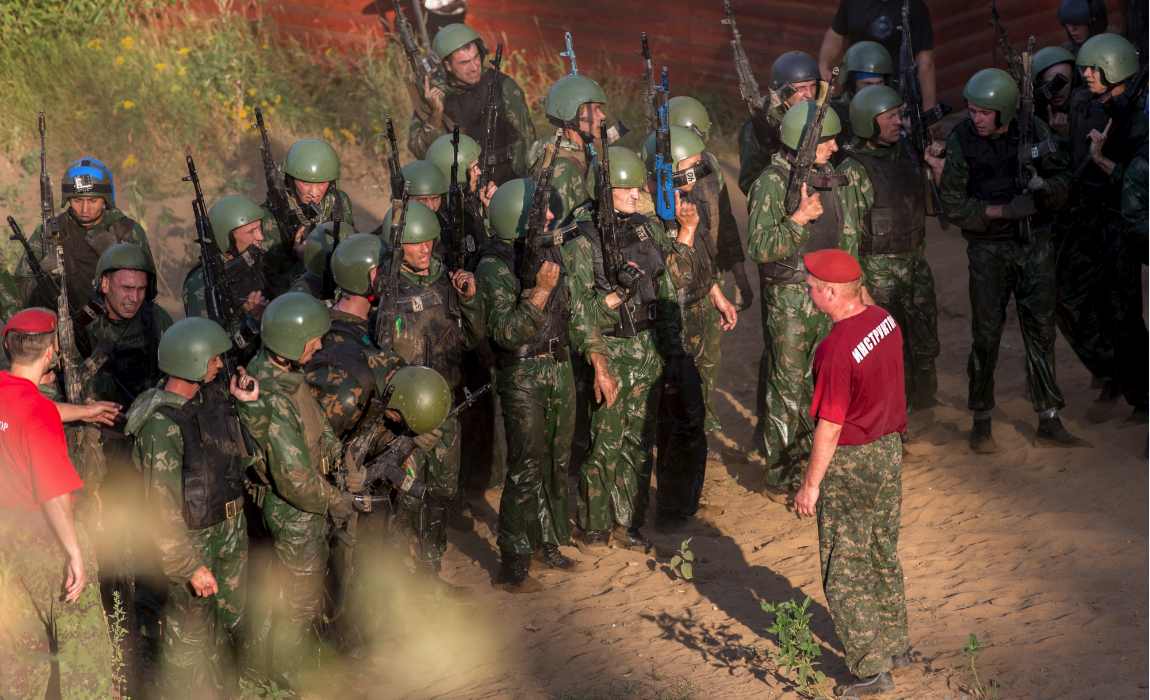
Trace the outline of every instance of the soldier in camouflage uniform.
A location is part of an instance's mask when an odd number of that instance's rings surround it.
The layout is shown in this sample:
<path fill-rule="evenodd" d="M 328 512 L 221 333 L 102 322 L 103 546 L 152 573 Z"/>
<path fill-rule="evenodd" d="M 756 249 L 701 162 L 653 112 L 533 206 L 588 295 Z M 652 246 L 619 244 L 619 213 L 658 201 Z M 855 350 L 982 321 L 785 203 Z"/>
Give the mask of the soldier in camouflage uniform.
<path fill-rule="evenodd" d="M 839 150 L 832 159 L 833 164 L 839 165 L 846 156 L 845 149 L 855 134 L 850 115 L 850 106 L 855 95 L 868 86 L 875 85 L 889 86 L 894 71 L 889 52 L 880 44 L 869 41 L 861 41 L 851 45 L 844 55 L 843 62 L 842 91 L 829 103 L 838 116 L 842 129 L 836 139 Z"/>
<path fill-rule="evenodd" d="M 569 325 L 573 323 L 570 288 L 562 239 L 551 235 L 544 243 L 535 277 L 523 267 L 527 228 L 536 188 L 532 180 L 513 180 L 503 185 L 491 199 L 489 223 L 497 239 L 477 250 L 476 282 L 486 319 L 486 329 L 494 354 L 508 449 L 508 469 L 500 504 L 497 542 L 503 559 L 494 586 L 515 594 L 542 591 L 543 585 L 526 573 L 534 561 L 546 568 L 570 572 L 587 568 L 562 554 L 557 546 L 570 544 L 568 505 L 568 472 L 575 413 L 574 382 L 569 355 Z M 608 351 L 597 328 L 586 328 L 592 353 L 606 360 Z"/>
<path fill-rule="evenodd" d="M 1129 237 L 1122 214 L 1122 179 L 1132 155 L 1148 142 L 1144 91 L 1131 80 L 1139 69 L 1137 52 L 1125 38 L 1105 33 L 1087 40 L 1078 54 L 1078 65 L 1086 75 L 1086 86 L 1073 93 L 1069 125 L 1070 167 L 1082 176 L 1072 184 L 1066 208 L 1061 212 L 1053 236 L 1060 245 L 1056 269 L 1057 291 L 1056 321 L 1066 340 L 1093 376 L 1104 383 L 1100 394 L 1087 414 L 1093 422 L 1105 422 L 1122 396 L 1134 407 L 1131 420 L 1146 420 L 1147 380 L 1145 357 L 1139 350 L 1148 338 L 1142 316 L 1141 264 L 1146 258 L 1146 241 Z"/>
<path fill-rule="evenodd" d="M 1065 404 L 1055 376 L 1054 257 L 1050 242 L 1051 212 L 1060 208 L 1066 200 L 1071 178 L 1066 158 L 1053 144 L 1050 130 L 1041 119 L 1034 118 L 1034 142 L 1040 156 L 1032 160 L 1035 173 L 1026 186 L 1018 186 L 1015 175 L 1017 159 L 1016 84 L 1008 74 L 998 69 L 983 69 L 971 78 L 964 91 L 970 115 L 950 134 L 939 190 L 946 218 L 961 228 L 968 245 L 973 344 L 968 362 L 969 392 L 968 406 L 975 414 L 969 444 L 978 455 L 998 451 L 992 435 L 990 411 L 994 406 L 994 373 L 1010 295 L 1015 297 L 1027 357 L 1026 368 L 1028 391 L 1034 410 L 1040 414 L 1036 443 L 1040 446 L 1078 447 L 1091 445 L 1068 434 L 1056 412 Z M 1018 222 L 1028 220 L 1033 240 L 1022 241 Z"/>
<path fill-rule="evenodd" d="M 241 418 L 253 437 L 265 467 L 264 478 L 270 485 L 261 508 L 279 561 L 278 590 L 253 613 L 254 638 L 251 642 L 257 654 L 252 671 L 259 677 L 266 673 L 281 686 L 298 687 L 307 668 L 304 659 L 314 658 L 312 628 L 321 615 L 323 582 L 328 560 L 328 515 L 338 527 L 352 515 L 352 495 L 339 491 L 324 478 L 341 458 L 342 447 L 306 384 L 303 367 L 319 349 L 330 324 L 326 306 L 306 294 L 291 293 L 274 299 L 263 314 L 261 325 L 262 351 L 248 364 L 247 373 L 256 378 L 260 386 L 259 400 L 239 404 Z M 278 602 L 278 620 L 273 625 L 267 605 Z"/>
<path fill-rule="evenodd" d="M 164 698 L 229 698 L 237 695 L 247 584 L 248 537 L 243 505 L 244 479 L 241 427 L 220 382 L 213 382 L 223 365 L 220 355 L 232 349 L 231 340 L 223 329 L 209 320 L 192 316 L 177 323 L 158 345 L 159 368 L 169 377 L 162 387 L 148 388 L 129 409 L 126 432 L 136 438 L 132 458 L 144 477 L 143 501 L 146 521 L 169 584 L 161 666 Z M 255 401 L 259 395 L 259 385 L 244 376 L 240 367 L 228 390 L 237 401 Z"/>
<path fill-rule="evenodd" d="M 873 85 L 860 91 L 850 106 L 856 137 L 848 147 L 838 171 L 846 175 L 848 186 L 855 191 L 852 198 L 857 207 L 854 216 L 860 227 L 859 258 L 865 286 L 874 301 L 894 317 L 901 330 L 904 344 L 904 382 L 907 413 L 912 413 L 924 402 L 929 401 L 937 390 L 935 359 L 940 353 L 937 326 L 937 309 L 933 276 L 925 255 L 926 192 L 922 182 L 924 174 L 911 149 L 903 147 L 899 132 L 901 99 L 897 92 L 884 85 Z M 944 161 L 928 153 L 933 177 L 940 177 Z"/>
<path fill-rule="evenodd" d="M 751 258 L 761 264 L 764 346 L 760 364 L 756 409 L 759 421 L 754 438 L 766 461 L 764 496 L 785 502 L 809 451 L 813 426 L 807 414 L 813 389 L 811 366 L 816 345 L 830 329 L 829 321 L 814 308 L 805 292 L 803 254 L 833 247 L 857 255 L 858 227 L 845 177 L 830 170 L 829 158 L 838 149 L 834 139 L 841 127 L 833 109 L 826 112 L 816 153 L 815 166 L 797 209 L 788 215 L 784 203 L 793 172 L 792 159 L 815 114 L 815 101 L 806 101 L 792 107 L 783 119 L 781 131 L 783 150 L 775 154 L 770 165 L 752 186 L 749 202 L 748 251 Z"/>
<path fill-rule="evenodd" d="M 1076 58 L 1087 40 L 1108 31 L 1108 14 L 1105 3 L 1088 0 L 1061 0 L 1057 13 L 1058 21 L 1066 31 L 1068 39 L 1059 46 L 1070 53 Z M 1075 87 L 1083 85 L 1082 76 L 1075 74 Z"/>
<path fill-rule="evenodd" d="M 1068 117 L 1072 102 L 1072 85 L 1078 73 L 1075 67 L 1075 56 L 1062 47 L 1046 47 L 1035 53 L 1032 69 L 1035 92 L 1035 114 L 1047 120 L 1055 138 L 1056 143 L 1064 151 L 1068 150 Z M 1051 82 L 1057 75 L 1061 75 L 1067 79 L 1066 86 L 1052 93 L 1049 100 L 1038 90 Z"/>
<path fill-rule="evenodd" d="M 647 217 L 637 212 L 641 187 L 646 186 L 647 176 L 642 158 L 625 148 L 610 148 L 610 175 L 613 187 L 613 203 L 596 202 L 576 214 L 581 235 L 566 244 L 565 256 L 572 294 L 573 321 L 569 327 L 573 347 L 593 370 L 594 403 L 590 407 L 590 448 L 579 482 L 576 540 L 580 549 L 589 551 L 612 544 L 649 554 L 655 549 L 640 530 L 647 520 L 656 423 L 665 358 L 684 354 L 679 342 L 679 316 L 671 300 L 691 279 L 695 262 L 693 250 L 681 245 L 667 254 L 659 227 L 653 227 Z M 605 258 L 597 223 L 599 206 L 612 206 L 616 216 L 618 242 L 627 261 L 616 280 L 610 280 L 601 261 Z M 610 358 L 605 362 L 596 339 L 603 335 Z M 593 183 L 599 167 L 597 158 L 591 165 Z"/>
<path fill-rule="evenodd" d="M 423 158 L 431 144 L 444 134 L 450 135 L 456 123 L 460 128 L 460 132 L 478 141 L 484 140 L 485 107 L 497 73 L 483 63 L 489 52 L 487 45 L 473 29 L 463 24 L 451 24 L 440 30 L 433 40 L 431 49 L 440 59 L 439 68 L 417 92 L 420 98 L 411 100 L 415 107 L 409 129 L 408 149 L 418 158 Z M 499 163 L 494 169 L 491 179 L 497 186 L 514 177 L 524 177 L 528 170 L 527 149 L 535 141 L 535 131 L 522 88 L 511 78 L 500 71 L 495 89 L 497 104 L 497 118 L 495 122 L 493 154 Z"/>
<path fill-rule="evenodd" d="M 144 229 L 115 206 L 114 190 L 111 172 L 105 165 L 93 159 L 86 158 L 72 162 L 62 179 L 62 205 L 66 208 L 55 219 L 64 253 L 69 304 L 74 312 L 84 307 L 94 292 L 95 269 L 100 256 L 109 248 L 118 243 L 131 243 L 143 249 L 151 262 L 150 248 Z M 34 306 L 56 308 L 57 300 L 40 290 L 24 253 L 13 276 L 20 291 L 24 307 Z M 45 251 L 41 223 L 29 239 L 30 248 L 44 270 L 50 274 L 58 268 L 55 250 Z"/>
<path fill-rule="evenodd" d="M 714 172 L 697 183 L 694 196 L 704 203 L 710 224 L 707 228 L 714 245 L 717 283 L 722 287 L 725 279 L 723 273 L 728 270 L 734 275 L 736 287 L 734 305 L 738 312 L 750 307 L 754 295 L 744 268 L 745 257 L 737 223 L 732 212 L 730 198 L 722 168 L 717 158 L 707 151 L 704 156 L 711 162 Z M 710 434 L 721 431 L 722 425 L 714 405 L 714 389 L 718 379 L 721 356 L 720 342 L 722 326 L 721 316 L 713 307 L 708 310 L 703 350 L 696 358 L 696 363 L 703 382 L 703 392 L 706 409 L 705 430 L 708 435 L 708 459 L 722 461 L 719 436 Z M 668 121 L 670 125 L 692 128 L 705 143 L 711 127 L 709 115 L 703 105 L 692 97 L 679 96 L 669 100 Z"/>
<path fill-rule="evenodd" d="M 342 224 L 352 229 L 356 228 L 350 197 L 339 188 L 341 165 L 335 149 L 325 141 L 317 138 L 304 138 L 290 147 L 280 168 L 291 206 L 298 209 L 303 218 L 317 224 L 335 219 L 336 208 L 340 210 Z M 270 200 L 266 199 L 263 205 L 261 248 L 266 257 L 266 268 L 275 293 L 290 285 L 304 270 L 303 260 L 309 227 L 302 227 L 293 233 L 281 232 L 270 208 Z M 216 236 L 223 235 L 217 227 Z"/>
<path fill-rule="evenodd" d="M 805 53 L 794 51 L 781 55 L 771 67 L 769 89 L 779 97 L 781 105 L 769 108 L 768 121 L 770 125 L 768 134 L 757 134 L 753 121 L 749 120 L 738 133 L 738 144 L 740 163 L 738 185 L 741 191 L 749 197 L 753 185 L 765 169 L 769 167 L 775 154 L 780 150 L 779 128 L 786 111 L 792 106 L 804 101 L 816 99 L 819 93 L 821 74 L 817 62 Z M 761 294 L 769 283 L 760 277 Z"/>
<path fill-rule="evenodd" d="M 441 233 L 438 220 L 428 206 L 409 201 L 402 237 L 401 267 L 398 271 L 384 270 L 384 275 L 397 274 L 397 318 L 376 321 L 376 341 L 380 347 L 397 354 L 413 364 L 436 370 L 445 380 L 458 401 L 463 399 L 462 359 L 465 352 L 474 348 L 483 336 L 482 306 L 475 294 L 474 274 L 463 270 L 448 270 L 443 260 L 432 251 Z M 423 454 L 416 477 L 428 483 L 427 493 L 422 500 L 405 495 L 401 502 L 400 526 L 416 540 L 414 560 L 416 565 L 436 579 L 447 544 L 446 529 L 450 508 L 458 496 L 461 452 L 459 420 L 451 419 L 441 426 L 442 435 L 433 449 Z M 384 231 L 392 228 L 390 211 L 383 221 Z"/>
<path fill-rule="evenodd" d="M 16 313 L 23 309 L 23 304 L 18 287 L 11 273 L 6 269 L 0 269 L 0 321 L 6 322 Z M 7 356 L 0 352 L 0 362 L 7 366 Z"/>
<path fill-rule="evenodd" d="M 309 235 L 305 244 L 304 259 L 305 270 L 292 284 L 287 290 L 309 294 L 330 306 L 333 302 L 335 291 L 334 287 L 330 290 L 324 290 L 325 272 L 327 260 L 332 254 L 334 240 L 332 234 L 334 222 L 325 222 L 318 226 Z M 356 233 L 354 229 L 341 225 L 340 232 L 341 242 Z"/>

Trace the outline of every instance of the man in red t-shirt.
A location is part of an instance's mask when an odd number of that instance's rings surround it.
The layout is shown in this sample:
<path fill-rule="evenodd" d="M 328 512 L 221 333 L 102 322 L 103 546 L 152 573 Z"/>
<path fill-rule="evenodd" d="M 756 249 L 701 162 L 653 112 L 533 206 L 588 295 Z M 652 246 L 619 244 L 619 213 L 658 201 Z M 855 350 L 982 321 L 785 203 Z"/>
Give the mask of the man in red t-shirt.
<path fill-rule="evenodd" d="M 809 464 L 794 505 L 801 517 L 817 516 L 822 577 L 828 606 L 844 649 L 846 663 L 858 680 L 841 689 L 844 697 L 878 696 L 895 690 L 891 671 L 908 666 L 909 641 L 902 570 L 897 551 L 902 491 L 901 482 L 902 449 L 899 434 L 906 426 L 901 329 L 882 307 L 865 305 L 861 297 L 861 270 L 853 256 L 834 248 L 805 255 L 808 293 L 818 310 L 830 316 L 834 327 L 818 347 L 813 366 L 815 387 L 810 417 L 817 420 Z"/>
<path fill-rule="evenodd" d="M 0 631 L 0 677 L 13 697 L 44 697 L 55 660 L 58 664 L 61 696 L 71 698 L 106 698 L 112 696 L 112 652 L 97 581 L 94 553 L 83 527 L 73 521 L 72 492 L 84 486 L 68 457 L 61 415 L 56 405 L 37 391 L 40 380 L 60 360 L 54 313 L 34 307 L 15 314 L 0 332 L 11 359 L 11 370 L 0 373 L 0 568 L 8 573 L 8 585 L 0 590 L 0 608 L 6 612 Z"/>

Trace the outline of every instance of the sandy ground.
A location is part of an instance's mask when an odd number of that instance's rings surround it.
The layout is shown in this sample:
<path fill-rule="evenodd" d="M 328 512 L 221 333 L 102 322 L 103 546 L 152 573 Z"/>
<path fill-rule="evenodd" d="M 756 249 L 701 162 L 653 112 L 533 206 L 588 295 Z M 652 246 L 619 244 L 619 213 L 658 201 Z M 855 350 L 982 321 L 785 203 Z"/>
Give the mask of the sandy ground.
<path fill-rule="evenodd" d="M 1060 336 L 1057 373 L 1068 404 L 1061 416 L 1070 431 L 1093 442 L 1094 449 L 1039 449 L 1033 445 L 1037 419 L 1026 396 L 1021 338 L 1013 306 L 1001 346 L 994 427 L 999 453 L 980 457 L 969 452 L 965 368 L 970 339 L 965 245 L 955 228 L 943 233 L 932 219 L 928 227 L 928 255 L 937 281 L 941 340 L 938 405 L 910 417 L 915 462 L 905 465 L 900 555 L 904 566 L 914 667 L 897 678 L 899 698 L 958 698 L 971 692 L 961 647 L 975 633 L 987 649 L 979 662 L 981 680 L 994 683 L 1001 698 L 1131 698 L 1147 696 L 1147 609 L 1146 426 L 1124 427 L 1125 407 L 1099 426 L 1085 419 L 1093 393 L 1086 373 Z M 700 581 L 685 581 L 672 574 L 665 560 L 616 549 L 597 561 L 589 574 L 536 573 L 546 591 L 517 597 L 489 587 L 499 562 L 494 533 L 499 490 L 468 511 L 471 531 L 452 530 L 443 576 L 478 592 L 475 605 L 413 604 L 398 639 L 373 650 L 355 683 L 371 698 L 773 698 L 793 695 L 794 685 L 768 656 L 775 646 L 763 630 L 773 620 L 758 603 L 812 597 L 812 627 L 823 648 L 818 667 L 840 682 L 850 680 L 820 587 L 816 524 L 760 496 L 761 464 L 738 453 L 751 444 L 756 368 L 762 347 L 758 301 L 723 338 L 724 359 L 717 402 L 728 441 L 726 464 L 709 463 L 704 498 L 726 512 L 690 533 Z M 191 255 L 187 197 L 148 203 L 148 229 L 170 287 L 177 294 Z M 344 181 L 355 203 L 360 231 L 375 227 L 385 210 L 376 182 Z M 647 535 L 671 552 L 680 541 L 646 529 Z M 179 303 L 162 291 L 161 302 L 180 317 Z M 172 209 L 170 228 L 161 231 L 160 211 Z"/>

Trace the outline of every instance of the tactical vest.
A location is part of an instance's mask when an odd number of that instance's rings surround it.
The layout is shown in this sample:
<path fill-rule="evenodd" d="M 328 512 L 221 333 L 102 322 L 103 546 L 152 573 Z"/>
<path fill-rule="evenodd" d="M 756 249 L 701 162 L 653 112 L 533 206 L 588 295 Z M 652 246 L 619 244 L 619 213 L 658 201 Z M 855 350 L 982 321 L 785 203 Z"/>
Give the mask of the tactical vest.
<path fill-rule="evenodd" d="M 873 205 L 862 220 L 858 256 L 907 253 L 915 250 L 923 241 L 925 234 L 926 200 L 922 169 L 910 148 L 903 144 L 898 160 L 892 162 L 881 156 L 850 151 L 850 155 L 863 165 L 874 188 Z"/>
<path fill-rule="evenodd" d="M 60 241 L 64 251 L 66 280 L 70 308 L 77 310 L 84 307 L 94 292 L 93 283 L 98 262 L 103 253 L 109 248 L 119 243 L 130 242 L 134 231 L 133 221 L 128 216 L 118 219 L 91 236 L 71 217 L 68 209 L 55 217 L 60 231 Z M 28 306 L 40 306 L 56 310 L 58 300 L 45 298 L 36 285 Z M 51 274 L 58 268 L 55 251 L 49 249 L 41 262 L 42 267 Z"/>
<path fill-rule="evenodd" d="M 224 260 L 224 268 L 225 276 L 235 298 L 240 306 L 253 291 L 260 291 L 266 300 L 274 297 L 272 285 L 265 272 L 266 268 L 263 261 L 263 254 L 257 245 L 251 245 L 241 254 L 229 260 Z M 189 271 L 187 277 L 189 277 L 203 266 L 202 258 L 196 262 Z"/>
<path fill-rule="evenodd" d="M 109 362 L 105 363 L 99 372 L 107 378 L 107 384 L 116 386 L 116 394 L 123 394 L 123 406 L 131 405 L 135 398 L 146 389 L 155 386 L 161 375 L 158 367 L 157 352 L 160 338 L 155 325 L 154 302 L 144 301 L 137 313 L 128 323 L 128 328 L 115 346 Z M 92 347 L 96 344 L 93 338 Z"/>
<path fill-rule="evenodd" d="M 442 375 L 453 391 L 462 381 L 462 365 L 464 335 L 457 294 L 445 270 L 436 281 L 427 287 L 420 286 L 410 281 L 403 274 L 398 275 L 397 317 L 399 325 L 399 333 L 395 335 L 392 350 L 412 364 L 432 368 Z"/>
<path fill-rule="evenodd" d="M 355 430 L 377 389 L 376 379 L 362 350 L 372 348 L 370 340 L 361 328 L 345 320 L 332 318 L 331 329 L 324 339 L 322 348 L 315 353 L 304 369 L 308 376 L 308 384 L 323 395 L 335 396 L 334 406 L 328 408 L 330 424 L 339 438 Z M 313 381 L 313 373 L 325 366 L 347 373 L 346 380 L 333 383 Z M 338 342 L 331 339 L 337 335 L 347 338 L 360 338 L 360 343 Z M 325 402 L 320 398 L 321 405 Z"/>
<path fill-rule="evenodd" d="M 1072 94 L 1069 141 L 1069 154 L 1072 168 L 1075 172 L 1079 166 L 1091 160 L 1089 154 L 1090 140 L 1086 137 L 1092 129 L 1102 132 L 1106 129 L 1107 122 L 1113 119 L 1107 140 L 1102 149 L 1103 156 L 1116 162 L 1128 162 L 1132 147 L 1128 140 L 1129 118 L 1139 110 L 1132 110 L 1127 114 L 1120 113 L 1120 109 L 1103 107 L 1102 102 L 1085 87 Z M 1111 185 L 1111 177 L 1094 163 L 1087 164 L 1081 176 L 1073 186 L 1071 206 L 1095 208 L 1101 205 L 1116 211 L 1121 207 L 1121 186 Z M 1127 96 L 1125 92 L 1117 101 Z"/>
<path fill-rule="evenodd" d="M 190 401 L 179 407 L 169 405 L 160 407 L 156 410 L 171 419 L 179 427 L 184 446 L 182 470 L 183 515 L 187 528 L 194 530 L 206 528 L 235 516 L 243 510 L 244 470 L 240 446 L 241 435 L 239 420 L 218 383 L 211 383 L 201 387 L 201 400 L 198 404 Z"/>
<path fill-rule="evenodd" d="M 969 121 L 965 120 L 953 128 L 968 166 L 967 195 L 991 205 L 1006 204 L 1023 191 L 1016 183 L 1017 154 L 1020 136 L 1016 121 L 1012 120 L 1005 136 L 993 139 L 980 136 Z M 978 232 L 962 229 L 963 236 L 969 240 L 994 241 L 1014 240 L 1017 222 L 1010 220 L 990 220 L 986 231 Z M 1051 223 L 1051 217 L 1040 208 L 1039 212 L 1030 218 L 1032 230 L 1048 227 Z M 1036 198 L 1036 203 L 1041 204 L 1041 198 Z"/>
<path fill-rule="evenodd" d="M 313 467 L 317 473 L 325 475 L 329 472 L 328 454 L 323 441 L 324 421 L 324 416 L 317 402 L 312 395 L 305 380 L 301 381 L 299 385 L 290 396 L 292 405 L 295 407 L 299 421 L 303 428 L 303 438 Z"/>
<path fill-rule="evenodd" d="M 604 336 L 631 337 L 654 327 L 657 311 L 658 277 L 665 273 L 664 251 L 653 234 L 646 216 L 636 213 L 617 224 L 617 240 L 626 261 L 637 264 L 646 273 L 635 292 L 626 304 L 631 314 L 635 331 L 633 335 L 624 330 L 622 322 L 600 329 Z M 593 245 L 594 292 L 605 295 L 612 293 L 618 285 L 613 280 L 608 282 L 605 271 L 602 245 L 596 219 L 578 222 L 580 231 Z"/>
<path fill-rule="evenodd" d="M 496 75 L 494 70 L 485 69 L 480 81 L 473 87 L 464 88 L 458 84 L 454 85 L 463 91 L 456 94 L 444 94 L 444 115 L 460 127 L 460 131 L 476 140 L 482 148 L 486 136 L 484 129 L 484 120 L 487 98 Z M 504 84 L 509 78 L 504 73 L 499 73 L 500 80 L 495 91 L 495 97 L 498 110 L 494 128 L 494 141 L 493 150 L 498 151 L 506 147 L 509 142 L 506 116 L 503 112 L 503 96 Z M 499 185 L 515 177 L 509 160 L 496 166 L 492 174 L 492 181 Z"/>
<path fill-rule="evenodd" d="M 837 187 L 817 187 L 812 184 L 811 188 L 818 193 L 824 214 L 806 224 L 809 234 L 808 238 L 798 251 L 781 260 L 760 264 L 760 272 L 771 285 L 805 283 L 807 272 L 803 258 L 807 253 L 837 247 L 843 233 L 844 219 L 842 204 Z M 793 171 L 772 163 L 768 169 L 773 169 L 784 182 L 789 182 Z"/>
<path fill-rule="evenodd" d="M 685 194 L 684 201 L 697 205 L 700 218 L 700 222 L 693 244 L 700 265 L 696 269 L 691 282 L 677 291 L 678 299 L 681 308 L 692 308 L 708 296 L 717 276 L 717 248 L 712 231 L 714 221 L 705 201 L 696 193 L 697 187 Z"/>
<path fill-rule="evenodd" d="M 568 327 L 571 316 L 569 288 L 562 278 L 567 272 L 560 247 L 554 244 L 543 248 L 543 261 L 557 263 L 560 271 L 560 282 L 551 290 L 544 310 L 544 322 L 538 333 L 528 342 L 516 348 L 505 349 L 493 340 L 489 343 L 500 369 L 510 366 L 526 358 L 551 355 L 560 362 L 569 359 L 567 348 L 569 344 Z M 512 272 L 516 279 L 516 298 L 521 297 L 520 267 L 524 250 L 522 245 L 512 245 L 502 240 L 494 240 L 479 249 L 476 253 L 477 261 L 488 255 L 500 258 Z"/>

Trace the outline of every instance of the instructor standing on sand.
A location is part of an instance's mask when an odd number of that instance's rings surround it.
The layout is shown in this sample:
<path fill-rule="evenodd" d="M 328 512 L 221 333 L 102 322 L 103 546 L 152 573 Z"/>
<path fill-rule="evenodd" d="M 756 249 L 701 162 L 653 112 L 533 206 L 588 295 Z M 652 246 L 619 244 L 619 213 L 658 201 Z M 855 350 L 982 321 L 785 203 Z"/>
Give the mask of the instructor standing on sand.
<path fill-rule="evenodd" d="M 840 689 L 841 697 L 871 697 L 894 691 L 891 669 L 907 666 L 909 642 L 903 575 L 897 551 L 902 492 L 901 475 L 902 454 L 899 434 L 906 426 L 901 330 L 889 313 L 877 306 L 868 306 L 861 300 L 861 269 L 852 255 L 835 248 L 806 254 L 807 290 L 817 310 L 830 316 L 834 327 L 816 351 L 813 368 L 815 386 L 810 417 L 817 420 L 809 466 L 794 503 L 799 516 L 818 517 L 821 569 L 825 596 L 851 672 L 858 680 Z"/>

